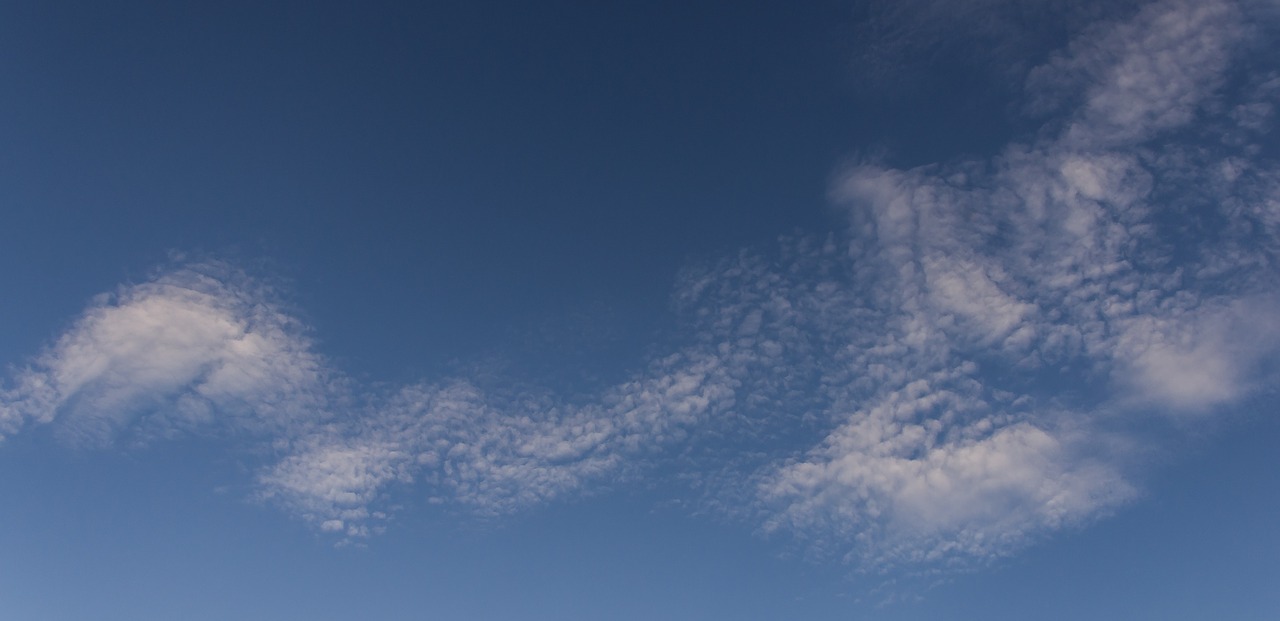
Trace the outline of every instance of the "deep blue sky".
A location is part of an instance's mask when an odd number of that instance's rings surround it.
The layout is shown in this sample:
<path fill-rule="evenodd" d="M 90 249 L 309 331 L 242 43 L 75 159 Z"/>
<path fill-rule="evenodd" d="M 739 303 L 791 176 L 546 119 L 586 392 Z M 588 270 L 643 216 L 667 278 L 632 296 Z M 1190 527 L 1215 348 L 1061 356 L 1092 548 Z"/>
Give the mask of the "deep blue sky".
<path fill-rule="evenodd" d="M 1280 173 L 1272 128 L 1280 94 L 1275 8 L 1264 0 L 823 2 L 263 3 L 9 3 L 0 9 L 0 434 L 0 617 L 39 619 L 853 619 L 1272 619 L 1280 607 L 1275 388 L 1280 362 Z"/>
<path fill-rule="evenodd" d="M 809 4 L 631 3 L 612 5 L 451 2 L 416 6 L 294 5 L 14 5 L 6 11 L 3 42 L 6 195 L 5 262 L 42 268 L 9 271 L 9 288 L 53 296 L 73 313 L 86 295 L 154 267 L 172 251 L 228 253 L 270 258 L 301 283 L 294 292 L 335 350 L 392 375 L 402 368 L 499 345 L 493 332 L 603 305 L 642 325 L 661 313 L 675 270 L 694 260 L 764 243 L 795 228 L 832 227 L 826 208 L 827 180 L 843 157 L 889 152 L 911 166 L 1003 143 L 1003 115 L 991 110 L 978 67 L 917 65 L 916 83 L 967 69 L 965 89 L 918 86 L 880 95 L 856 71 L 857 7 L 835 1 Z M 20 317 L 37 343 L 58 324 L 34 325 L 46 305 L 11 300 L 4 316 Z M 406 306 L 421 309 L 413 330 L 390 337 L 380 326 L 401 321 Z"/>

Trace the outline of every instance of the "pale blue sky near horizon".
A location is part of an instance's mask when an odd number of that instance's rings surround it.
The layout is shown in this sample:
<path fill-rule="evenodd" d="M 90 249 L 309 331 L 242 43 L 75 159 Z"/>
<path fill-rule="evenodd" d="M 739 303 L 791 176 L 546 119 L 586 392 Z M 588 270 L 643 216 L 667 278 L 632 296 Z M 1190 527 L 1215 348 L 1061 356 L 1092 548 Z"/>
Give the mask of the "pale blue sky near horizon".
<path fill-rule="evenodd" d="M 0 617 L 31 619 L 1023 619 L 1272 619 L 1280 608 L 1280 492 L 1275 380 L 1280 369 L 1280 155 L 1272 128 L 1280 93 L 1279 11 L 1270 0 L 1034 1 L 525 3 L 496 1 L 416 3 L 8 3 L 0 11 L 0 319 Z"/>

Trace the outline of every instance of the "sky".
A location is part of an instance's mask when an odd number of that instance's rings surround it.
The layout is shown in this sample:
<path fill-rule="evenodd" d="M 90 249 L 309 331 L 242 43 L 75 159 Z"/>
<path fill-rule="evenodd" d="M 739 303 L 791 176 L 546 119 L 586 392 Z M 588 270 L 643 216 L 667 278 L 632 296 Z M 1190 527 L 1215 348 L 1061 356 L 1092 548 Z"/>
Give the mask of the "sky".
<path fill-rule="evenodd" d="M 1280 7 L 1271 0 L 664 2 L 241 3 L 7 3 L 0 7 L 0 381 L 0 617 L 31 619 L 1204 619 L 1274 619 L 1280 607 L 1280 417 L 1280 147 L 1272 134 L 1280 91 Z"/>

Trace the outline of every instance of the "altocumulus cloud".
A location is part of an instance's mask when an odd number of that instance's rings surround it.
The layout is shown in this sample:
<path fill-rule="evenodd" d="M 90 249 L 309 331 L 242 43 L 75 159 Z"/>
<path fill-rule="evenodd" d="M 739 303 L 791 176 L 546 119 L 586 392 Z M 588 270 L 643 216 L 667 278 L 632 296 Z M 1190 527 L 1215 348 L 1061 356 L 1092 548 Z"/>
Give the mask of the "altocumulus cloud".
<path fill-rule="evenodd" d="M 0 404 L 0 430 L 10 434 L 30 423 L 57 423 L 59 433 L 72 444 L 105 444 L 126 435 L 134 442 L 143 442 L 214 423 L 264 434 L 289 434 L 329 417 L 329 403 L 336 385 L 323 360 L 314 353 L 301 325 L 272 302 L 270 289 L 230 266 L 211 261 L 166 272 L 146 283 L 124 287 L 112 294 L 100 295 L 60 338 L 24 368 L 17 371 Z"/>
<path fill-rule="evenodd" d="M 501 516 L 603 483 L 616 484 L 638 468 L 669 458 L 694 465 L 713 505 L 826 555 L 867 567 L 969 565 L 1010 553 L 1054 531 L 1099 518 L 1136 495 L 1134 460 L 1150 442 L 1129 421 L 1160 421 L 1174 429 L 1224 411 L 1272 380 L 1280 334 L 1275 298 L 1280 231 L 1280 171 L 1265 146 L 1280 86 L 1280 75 L 1258 67 L 1249 54 L 1265 41 L 1254 3 L 1167 1 L 1147 5 L 1127 21 L 1094 26 L 1027 76 L 1027 112 L 1045 120 L 1040 132 L 991 158 L 906 170 L 859 164 L 842 172 L 831 193 L 847 215 L 848 229 L 825 239 L 789 239 L 772 255 L 748 252 L 685 270 L 672 296 L 686 337 L 678 350 L 643 362 L 627 380 L 578 400 L 538 391 L 494 394 L 462 376 L 386 391 L 360 386 L 315 352 L 304 327 L 276 304 L 274 291 L 230 266 L 215 262 L 187 265 L 97 299 L 65 333 L 11 376 L 0 397 L 0 434 L 46 424 L 74 445 L 141 444 L 184 433 L 220 433 L 262 444 L 272 456 L 255 475 L 257 494 L 324 531 L 355 539 L 380 529 L 395 491 L 411 484 L 428 498 L 484 516 Z"/>
<path fill-rule="evenodd" d="M 757 491 L 767 530 L 787 530 L 873 565 L 925 560 L 958 563 L 1006 554 L 1045 532 L 1092 518 L 1132 496 L 1124 450 L 1139 439 L 1106 432 L 1115 417 L 1205 415 L 1258 389 L 1277 345 L 1275 252 L 1280 211 L 1274 168 L 1257 143 L 1270 121 L 1275 75 L 1239 75 L 1231 66 L 1255 44 L 1245 6 L 1227 2 L 1171 2 L 1149 5 L 1127 23 L 1095 28 L 1030 75 L 1029 91 L 1037 107 L 1059 111 L 1034 141 L 1009 145 L 998 158 L 902 171 L 861 165 L 847 171 L 833 191 L 851 219 L 849 258 L 873 324 L 834 326 L 825 333 L 849 343 L 846 364 L 825 367 L 848 380 L 829 381 L 838 425 L 818 447 L 761 473 Z"/>
<path fill-rule="evenodd" d="M 73 445 L 101 446 L 117 442 L 138 445 L 186 433 L 213 433 L 255 442 L 279 460 L 257 473 L 258 496 L 283 506 L 324 531 L 366 537 L 387 514 L 376 509 L 388 484 L 424 479 L 433 500 L 458 504 L 481 516 L 499 516 L 555 497 L 606 475 L 618 475 L 630 457 L 683 437 L 687 428 L 733 402 L 733 385 L 716 359 L 691 350 L 656 359 L 629 380 L 606 390 L 586 405 L 571 405 L 544 394 L 488 395 L 465 379 L 408 386 L 390 395 L 361 389 L 315 352 L 303 326 L 280 309 L 270 288 L 231 266 L 215 261 L 188 265 L 99 298 L 52 345 L 16 373 L 0 397 L 0 431 L 10 435 L 29 425 L 53 424 L 58 435 Z"/>

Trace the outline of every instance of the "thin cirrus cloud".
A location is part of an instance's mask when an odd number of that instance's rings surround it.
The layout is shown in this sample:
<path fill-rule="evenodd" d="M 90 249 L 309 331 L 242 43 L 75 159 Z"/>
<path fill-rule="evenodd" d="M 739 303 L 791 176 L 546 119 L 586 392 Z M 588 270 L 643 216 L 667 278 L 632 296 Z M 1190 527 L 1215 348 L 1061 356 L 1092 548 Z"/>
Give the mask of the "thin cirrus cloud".
<path fill-rule="evenodd" d="M 0 397 L 0 434 L 46 424 L 72 444 L 148 443 L 181 433 L 218 433 L 259 443 L 276 457 L 255 473 L 258 497 L 347 540 L 379 531 L 402 489 L 481 516 L 500 516 L 609 483 L 665 459 L 688 467 L 709 505 L 801 542 L 816 553 L 868 567 L 963 566 L 1009 554 L 1052 532 L 1095 520 L 1138 494 L 1134 462 L 1149 442 L 1123 423 L 1133 420 L 1163 421 L 1173 427 L 1211 415 L 1265 387 L 1280 344 L 1274 293 L 1280 222 L 1280 173 L 1264 148 L 1280 77 L 1240 64 L 1259 40 L 1253 3 L 1165 1 L 1148 5 L 1127 21 L 1096 25 L 1027 76 L 1027 112 L 1047 120 L 1034 138 L 1008 145 L 997 157 L 905 170 L 862 164 L 843 171 L 831 191 L 850 227 L 827 238 L 786 239 L 774 254 L 748 251 L 684 271 L 672 295 L 685 343 L 673 353 L 648 359 L 625 381 L 578 400 L 534 390 L 498 395 L 461 376 L 382 393 L 346 377 L 314 349 L 303 326 L 276 303 L 272 289 L 221 262 L 189 264 L 96 300 L 61 337 L 13 374 Z"/>

